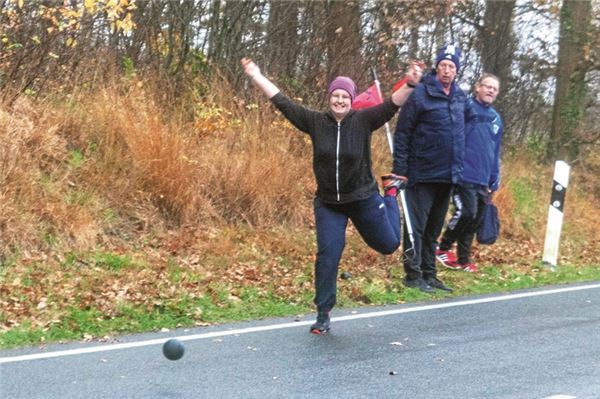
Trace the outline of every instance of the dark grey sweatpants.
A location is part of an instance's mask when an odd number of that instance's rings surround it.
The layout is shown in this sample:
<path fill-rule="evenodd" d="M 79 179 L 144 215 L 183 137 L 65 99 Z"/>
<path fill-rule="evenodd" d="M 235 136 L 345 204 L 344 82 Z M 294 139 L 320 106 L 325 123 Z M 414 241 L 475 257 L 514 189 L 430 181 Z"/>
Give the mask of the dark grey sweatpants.
<path fill-rule="evenodd" d="M 455 241 L 457 244 L 458 263 L 465 265 L 470 264 L 470 253 L 476 230 L 480 223 L 485 205 L 489 197 L 487 186 L 464 183 L 455 187 L 452 196 L 452 201 L 454 205 L 454 212 L 445 230 L 439 245 L 440 249 L 445 250 L 450 250 Z"/>

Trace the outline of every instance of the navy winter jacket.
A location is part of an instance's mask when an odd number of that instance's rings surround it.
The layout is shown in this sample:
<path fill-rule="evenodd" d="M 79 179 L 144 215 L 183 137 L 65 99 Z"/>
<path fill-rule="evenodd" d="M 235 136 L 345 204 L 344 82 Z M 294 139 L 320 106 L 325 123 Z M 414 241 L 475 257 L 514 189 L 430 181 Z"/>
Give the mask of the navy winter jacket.
<path fill-rule="evenodd" d="M 324 203 L 346 203 L 364 199 L 378 191 L 377 184 L 372 174 L 371 143 L 372 132 L 377 129 L 394 116 L 399 107 L 389 99 L 376 106 L 356 111 L 351 109 L 339 124 L 330 111 L 322 112 L 311 110 L 293 101 L 280 92 L 271 98 L 272 102 L 293 125 L 310 136 L 313 148 L 313 169 L 317 184 L 317 195 Z"/>
<path fill-rule="evenodd" d="M 465 147 L 464 166 L 462 180 L 463 182 L 476 184 L 488 187 L 494 192 L 498 189 L 500 178 L 500 164 L 501 142 L 503 134 L 503 123 L 500 116 L 492 106 L 486 105 L 479 102 L 473 98 L 469 98 L 467 102 L 465 117 Z"/>
<path fill-rule="evenodd" d="M 421 182 L 431 182 L 458 183 L 461 179 L 465 141 L 464 120 L 466 96 L 462 90 L 453 82 L 448 96 L 443 92 L 441 84 L 437 80 L 435 74 L 431 73 L 417 86 L 400 111 L 394 138 L 394 150 L 393 173 L 408 177 L 408 186 Z"/>

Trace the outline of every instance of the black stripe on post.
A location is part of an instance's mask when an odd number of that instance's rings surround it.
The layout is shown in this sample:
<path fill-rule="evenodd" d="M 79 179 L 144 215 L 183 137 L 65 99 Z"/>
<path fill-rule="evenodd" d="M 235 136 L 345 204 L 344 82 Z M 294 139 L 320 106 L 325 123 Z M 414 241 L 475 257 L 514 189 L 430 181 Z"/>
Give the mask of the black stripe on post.
<path fill-rule="evenodd" d="M 563 212 L 565 196 L 566 192 L 566 187 L 563 186 L 555 180 L 553 182 L 552 192 L 550 201 L 550 205 L 555 208 L 561 212 Z"/>

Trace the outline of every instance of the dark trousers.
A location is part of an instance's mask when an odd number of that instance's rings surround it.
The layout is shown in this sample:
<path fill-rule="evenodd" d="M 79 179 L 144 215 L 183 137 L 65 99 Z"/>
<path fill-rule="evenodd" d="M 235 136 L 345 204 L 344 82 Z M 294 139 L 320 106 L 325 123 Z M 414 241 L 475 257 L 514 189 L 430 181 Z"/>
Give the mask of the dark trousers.
<path fill-rule="evenodd" d="M 382 196 L 375 192 L 373 195 L 366 199 L 346 204 L 326 204 L 316 197 L 314 201 L 314 210 L 316 223 L 317 243 L 317 256 L 315 266 L 315 296 L 314 301 L 319 311 L 330 311 L 336 303 L 337 277 L 339 264 L 345 244 L 345 233 L 349 218 L 363 239 L 370 247 L 379 252 L 386 255 L 393 253 L 400 245 L 400 216 L 396 196 Z"/>
<path fill-rule="evenodd" d="M 455 186 L 452 196 L 452 200 L 455 210 L 445 230 L 439 245 L 440 249 L 446 250 L 450 250 L 455 241 L 457 244 L 457 251 L 458 263 L 465 265 L 470 263 L 470 257 L 471 249 L 476 230 L 481 221 L 484 207 L 489 197 L 487 187 L 473 184 L 463 184 Z"/>
<path fill-rule="evenodd" d="M 405 225 L 403 243 L 405 254 L 413 254 L 404 258 L 404 266 L 407 279 L 436 277 L 435 258 L 435 251 L 437 244 L 437 239 L 442 229 L 448 208 L 452 185 L 448 183 L 418 183 L 406 189 L 406 199 L 414 236 L 414 249 L 409 239 L 407 230 Z"/>

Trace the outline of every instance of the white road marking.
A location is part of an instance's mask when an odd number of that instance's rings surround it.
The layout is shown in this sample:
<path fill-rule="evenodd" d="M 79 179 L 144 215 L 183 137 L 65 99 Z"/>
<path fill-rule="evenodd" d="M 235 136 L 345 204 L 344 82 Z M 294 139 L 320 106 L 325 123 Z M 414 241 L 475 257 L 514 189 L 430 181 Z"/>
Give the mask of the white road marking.
<path fill-rule="evenodd" d="M 543 398 L 541 399 L 576 399 L 576 397 L 575 396 L 565 395 L 560 394 L 558 395 L 554 395 Z"/>
<path fill-rule="evenodd" d="M 175 338 L 181 341 L 188 341 L 244 334 L 305 326 L 312 324 L 313 320 L 310 320 L 244 328 L 213 332 L 155 339 L 117 344 L 102 345 L 75 349 L 38 353 L 9 357 L 0 357 L 0 364 L 52 358 L 75 355 L 93 353 L 163 344 L 168 339 Z M 355 314 L 345 316 L 333 317 L 331 322 L 380 317 L 423 311 L 479 304 L 533 297 L 600 288 L 600 284 L 591 284 L 589 285 L 575 286 L 512 294 L 507 294 L 491 297 L 427 305 L 398 309 Z M 554 399 L 569 399 L 570 398 L 550 397 Z"/>

